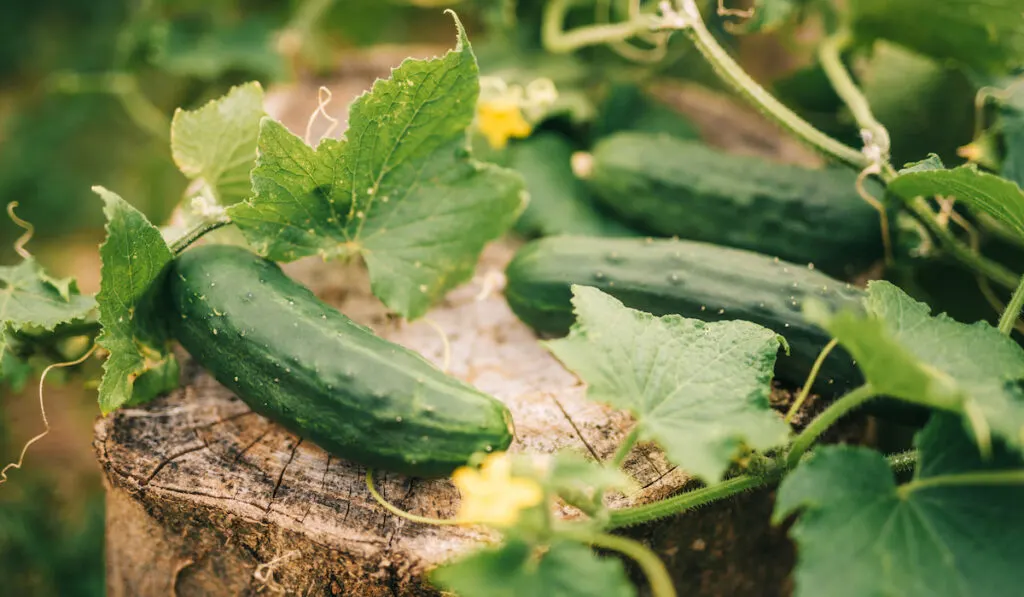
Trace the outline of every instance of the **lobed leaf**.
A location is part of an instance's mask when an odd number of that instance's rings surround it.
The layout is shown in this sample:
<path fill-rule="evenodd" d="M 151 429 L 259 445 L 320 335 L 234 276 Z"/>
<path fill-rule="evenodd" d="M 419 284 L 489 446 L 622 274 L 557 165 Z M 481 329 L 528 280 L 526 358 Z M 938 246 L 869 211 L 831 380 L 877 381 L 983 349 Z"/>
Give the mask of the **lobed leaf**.
<path fill-rule="evenodd" d="M 933 158 L 906 168 L 890 183 L 888 190 L 906 200 L 921 196 L 933 196 L 954 197 L 971 208 L 989 214 L 1024 239 L 1024 191 L 1016 183 L 996 175 L 979 171 L 973 164 L 952 169 L 934 169 L 937 159 Z"/>
<path fill-rule="evenodd" d="M 800 513 L 790 533 L 799 547 L 795 596 L 868 597 L 898 595 L 905 597 L 976 597 L 1019 594 L 1019 555 L 1024 549 L 1024 521 L 1019 507 L 1024 501 L 1024 486 L 1018 485 L 896 485 L 885 457 L 868 448 L 827 446 L 817 450 L 780 484 L 773 517 L 776 524 L 795 513 Z M 916 437 L 920 458 L 913 481 L 920 483 L 950 475 L 980 471 L 1018 470 L 1024 465 L 1018 455 L 999 449 L 991 459 L 984 460 L 955 417 L 939 414 Z"/>
<path fill-rule="evenodd" d="M 324 139 L 315 150 L 276 122 L 265 117 L 260 126 L 257 167 L 251 172 L 254 198 L 229 208 L 229 214 L 259 253 L 281 262 L 316 254 L 329 258 L 361 255 L 369 269 L 373 291 L 388 307 L 411 319 L 419 316 L 449 289 L 469 278 L 484 244 L 500 235 L 512 225 L 523 203 L 522 180 L 516 173 L 470 159 L 465 131 L 473 119 L 479 89 L 477 64 L 461 24 L 456 18 L 458 41 L 456 48 L 438 59 L 408 60 L 353 103 L 345 140 Z"/>
<path fill-rule="evenodd" d="M 559 597 L 634 597 L 637 593 L 629 581 L 622 563 L 618 559 L 597 557 L 589 548 L 574 542 L 559 541 L 541 549 L 522 540 L 508 539 L 506 543 L 496 548 L 480 550 L 462 559 L 434 570 L 430 575 L 431 581 L 443 589 L 457 593 L 461 597 L 517 597 L 532 596 Z"/>
<path fill-rule="evenodd" d="M 743 444 L 760 451 L 782 444 L 788 436 L 788 427 L 769 406 L 770 382 L 781 338 L 770 330 L 746 321 L 708 322 L 671 315 L 659 317 L 624 307 L 620 301 L 592 287 L 573 286 L 573 304 L 578 318 L 568 337 L 545 343 L 554 355 L 588 384 L 588 398 L 632 411 L 641 430 L 641 439 L 653 440 L 664 448 L 671 462 L 708 481 L 719 480 Z"/>
<path fill-rule="evenodd" d="M 107 219 L 107 237 L 100 249 L 101 263 L 101 289 L 96 298 L 103 330 L 97 342 L 110 353 L 104 365 L 105 372 L 99 387 L 99 405 L 105 415 L 123 405 L 142 403 L 178 385 L 178 367 L 170 348 L 170 337 L 156 310 L 153 293 L 173 256 L 157 229 L 137 210 L 114 193 L 102 187 L 94 187 L 94 191 L 102 198 Z"/>
<path fill-rule="evenodd" d="M 250 172 L 255 164 L 260 122 L 264 115 L 262 86 L 256 81 L 233 88 L 224 96 L 191 111 L 176 109 L 171 126 L 171 144 L 172 156 L 179 170 L 189 178 L 204 183 L 218 202 L 228 206 L 251 196 Z"/>
<path fill-rule="evenodd" d="M 1017 449 L 1024 449 L 1024 349 L 984 321 L 969 325 L 955 321 L 944 314 L 932 317 L 928 305 L 915 301 L 894 285 L 882 280 L 869 283 L 864 315 L 845 312 L 829 313 L 817 303 L 805 307 L 807 317 L 829 331 L 852 355 L 877 393 L 960 414 L 982 442 L 987 444 L 990 431 Z"/>

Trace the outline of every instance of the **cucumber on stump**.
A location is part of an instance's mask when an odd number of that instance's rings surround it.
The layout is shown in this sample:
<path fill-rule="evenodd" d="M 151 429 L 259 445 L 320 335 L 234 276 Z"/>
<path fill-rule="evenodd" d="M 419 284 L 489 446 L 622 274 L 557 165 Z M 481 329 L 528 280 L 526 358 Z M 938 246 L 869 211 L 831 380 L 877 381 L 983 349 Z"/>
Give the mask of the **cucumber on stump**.
<path fill-rule="evenodd" d="M 252 409 L 336 455 L 369 466 L 417 476 L 444 476 L 466 463 L 474 453 L 506 449 L 512 440 L 511 414 L 501 402 L 444 373 L 415 352 L 385 340 L 318 299 L 309 289 L 286 276 L 276 264 L 239 247 L 209 244 L 186 251 L 173 262 L 167 289 L 176 314 L 171 317 L 171 329 L 179 343 L 221 383 L 233 391 Z"/>

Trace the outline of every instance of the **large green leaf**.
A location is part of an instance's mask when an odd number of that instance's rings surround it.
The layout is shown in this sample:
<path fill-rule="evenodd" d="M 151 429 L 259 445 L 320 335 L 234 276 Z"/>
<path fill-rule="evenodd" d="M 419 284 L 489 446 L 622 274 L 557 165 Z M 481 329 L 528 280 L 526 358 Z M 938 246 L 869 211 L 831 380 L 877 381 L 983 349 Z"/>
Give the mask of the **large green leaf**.
<path fill-rule="evenodd" d="M 433 583 L 462 597 L 633 597 L 637 593 L 628 580 L 622 563 L 616 559 L 596 557 L 588 548 L 576 543 L 562 541 L 540 548 L 516 539 L 511 539 L 500 547 L 478 551 L 462 559 L 434 570 L 429 577 Z"/>
<path fill-rule="evenodd" d="M 573 286 L 573 300 L 577 321 L 567 338 L 546 342 L 547 347 L 570 369 L 587 382 L 589 398 L 631 411 L 636 416 L 642 439 L 654 440 L 664 448 L 671 462 L 708 481 L 720 480 L 742 444 L 761 451 L 785 442 L 789 428 L 769 407 L 770 382 L 781 339 L 774 332 L 750 322 L 734 321 L 708 323 L 675 315 L 657 316 L 624 307 L 620 301 L 592 287 Z"/>
<path fill-rule="evenodd" d="M 258 81 L 231 88 L 228 94 L 192 111 L 178 109 L 174 115 L 171 127 L 171 146 L 173 158 L 179 169 L 192 180 L 201 180 L 218 202 L 227 206 L 251 196 L 250 172 L 255 164 L 260 121 L 264 115 L 262 89 Z"/>
<path fill-rule="evenodd" d="M 156 309 L 154 298 L 160 279 L 173 256 L 157 229 L 142 214 L 117 195 L 101 187 L 93 187 L 105 203 L 104 212 L 107 218 L 107 239 L 99 249 L 102 265 L 101 289 L 97 297 L 103 330 L 97 342 L 111 353 L 104 365 L 105 372 L 99 387 L 99 402 L 102 413 L 106 414 L 123 405 L 141 403 L 178 385 L 178 367 L 170 348 L 169 335 Z"/>
<path fill-rule="evenodd" d="M 20 357 L 12 353 L 13 333 L 28 329 L 35 331 L 51 331 L 59 325 L 84 318 L 96 307 L 93 297 L 80 294 L 73 278 L 57 279 L 49 276 L 33 258 L 29 257 L 15 266 L 0 266 L 0 378 L 16 389 L 22 385 L 31 371 L 31 367 Z"/>
<path fill-rule="evenodd" d="M 933 169 L 936 160 L 932 158 L 901 171 L 888 187 L 889 191 L 907 200 L 920 196 L 936 195 L 955 198 L 973 209 L 987 213 L 1024 238 L 1024 191 L 1015 183 L 999 176 L 979 171 L 973 164 L 952 169 Z M 925 169 L 919 166 L 927 163 Z"/>
<path fill-rule="evenodd" d="M 1024 63 L 1024 29 L 1021 25 L 1024 6 L 1020 0 L 989 0 L 981 4 L 975 0 L 856 0 L 850 3 L 850 11 L 858 35 L 867 38 L 884 38 L 940 59 L 953 60 L 974 68 L 995 72 L 1004 72 Z"/>
<path fill-rule="evenodd" d="M 251 177 L 255 198 L 229 208 L 230 215 L 256 249 L 273 260 L 286 261 L 317 253 L 327 258 L 361 255 L 369 268 L 373 291 L 391 308 L 408 318 L 418 317 L 447 290 L 469 278 L 484 244 L 504 232 L 513 222 L 523 203 L 522 179 L 512 171 L 474 161 L 469 155 L 465 130 L 473 119 L 479 87 L 476 62 L 461 24 L 457 20 L 458 46 L 443 57 L 429 60 L 408 60 L 351 105 L 349 129 L 344 140 L 324 139 L 315 150 L 273 120 L 263 119 L 259 136 L 259 159 Z"/>
<path fill-rule="evenodd" d="M 940 414 L 916 437 L 920 460 L 912 483 L 898 487 L 883 455 L 862 447 L 822 447 L 783 481 L 776 502 L 774 518 L 777 523 L 795 512 L 801 513 L 790 533 L 799 546 L 795 597 L 827 596 L 832 597 L 985 597 L 1020 594 L 1020 556 L 1024 551 L 1024 520 L 1020 508 L 1024 501 L 1024 485 L 940 484 L 946 476 L 979 471 L 1020 470 L 1024 465 L 1018 457 L 999 449 L 992 459 L 983 459 L 956 419 Z"/>
<path fill-rule="evenodd" d="M 212 80 L 231 72 L 240 72 L 263 79 L 281 79 L 287 72 L 285 59 L 275 48 L 276 23 L 270 19 L 255 17 L 250 15 L 235 24 L 201 22 L 184 20 L 160 25 L 154 28 L 153 35 L 154 48 L 153 61 L 161 70 L 177 75 Z"/>
<path fill-rule="evenodd" d="M 980 441 L 987 443 L 990 434 L 994 433 L 1016 448 L 1024 448 L 1024 390 L 1021 385 L 1024 375 L 1024 349 L 984 321 L 969 325 L 957 322 L 944 314 L 932 317 L 928 305 L 915 301 L 894 285 L 881 280 L 869 283 L 864 315 L 848 312 L 828 313 L 820 303 L 810 303 L 805 306 L 807 316 L 834 335 L 854 358 L 877 393 L 958 413 L 974 430 Z"/>

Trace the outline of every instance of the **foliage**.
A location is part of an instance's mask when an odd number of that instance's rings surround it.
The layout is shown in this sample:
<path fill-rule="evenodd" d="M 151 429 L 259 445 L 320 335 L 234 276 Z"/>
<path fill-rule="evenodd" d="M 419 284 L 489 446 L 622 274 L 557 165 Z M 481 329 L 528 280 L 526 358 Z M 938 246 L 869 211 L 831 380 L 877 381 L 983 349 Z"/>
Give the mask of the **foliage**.
<path fill-rule="evenodd" d="M 276 122 L 265 118 L 259 132 L 259 159 L 252 173 L 254 198 L 229 210 L 229 215 L 261 253 L 273 259 L 287 261 L 316 253 L 327 258 L 360 255 L 367 264 L 375 294 L 388 306 L 408 318 L 417 318 L 448 289 L 469 278 L 483 245 L 509 228 L 521 207 L 522 180 L 515 173 L 470 159 L 465 131 L 472 119 L 479 89 L 476 62 L 459 21 L 458 47 L 441 58 L 424 61 L 406 60 L 388 80 L 380 81 L 352 105 L 350 127 L 344 140 L 324 139 L 314 151 Z"/>

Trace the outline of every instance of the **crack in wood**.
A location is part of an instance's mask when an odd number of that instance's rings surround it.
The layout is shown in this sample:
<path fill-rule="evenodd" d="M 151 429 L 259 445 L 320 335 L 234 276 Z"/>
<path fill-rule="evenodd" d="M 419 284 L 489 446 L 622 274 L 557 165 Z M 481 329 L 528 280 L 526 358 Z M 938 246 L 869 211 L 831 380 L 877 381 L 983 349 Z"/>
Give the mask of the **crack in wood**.
<path fill-rule="evenodd" d="M 173 461 L 188 454 L 209 448 L 204 441 L 200 445 L 187 448 L 173 454 L 157 464 L 153 471 L 144 479 L 140 483 L 140 485 L 145 486 L 164 468 Z"/>
<path fill-rule="evenodd" d="M 232 465 L 237 465 L 245 454 L 252 448 L 265 438 L 269 434 L 275 429 L 271 426 L 267 429 L 256 438 L 248 444 L 239 452 L 235 456 L 232 462 Z"/>
<path fill-rule="evenodd" d="M 326 463 L 320 486 L 320 494 L 326 494 L 326 482 L 330 467 L 332 457 L 331 454 L 327 453 Z M 311 500 L 309 505 L 304 513 L 300 522 L 304 523 L 315 503 L 315 501 Z"/>
<path fill-rule="evenodd" d="M 595 450 L 585 438 L 575 422 L 555 395 L 545 392 L 554 402 L 570 425 L 580 440 L 596 461 L 600 462 L 602 460 Z"/>
<path fill-rule="evenodd" d="M 297 451 L 305 439 L 300 437 L 293 447 L 288 458 L 279 475 L 276 482 L 269 502 L 266 507 L 266 512 L 270 512 L 286 472 L 293 460 Z"/>

